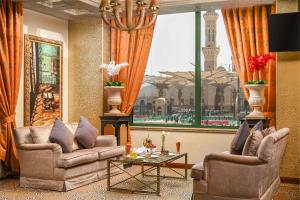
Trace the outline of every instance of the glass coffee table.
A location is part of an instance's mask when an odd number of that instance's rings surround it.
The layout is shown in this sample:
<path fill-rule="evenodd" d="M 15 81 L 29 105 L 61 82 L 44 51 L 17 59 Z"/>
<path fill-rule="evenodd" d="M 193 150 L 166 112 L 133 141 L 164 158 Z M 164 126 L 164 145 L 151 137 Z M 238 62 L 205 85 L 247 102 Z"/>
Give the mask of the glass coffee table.
<path fill-rule="evenodd" d="M 119 191 L 135 193 L 142 193 L 160 195 L 161 184 L 161 180 L 165 178 L 171 178 L 182 179 L 187 180 L 187 172 L 188 168 L 187 163 L 188 157 L 187 153 L 175 153 L 161 154 L 160 152 L 156 152 L 156 153 L 147 158 L 140 156 L 134 159 L 126 156 L 118 157 L 107 160 L 107 191 Z M 122 171 L 123 173 L 128 175 L 128 177 L 120 181 L 116 181 L 115 183 L 112 183 L 112 178 L 116 175 L 111 175 L 112 168 L 116 168 Z M 180 159 L 181 158 L 185 158 L 184 175 L 170 165 L 173 161 Z M 125 188 L 120 186 L 126 185 L 126 181 L 134 179 L 140 186 Z M 140 171 L 131 172 L 126 166 L 131 166 L 133 165 L 142 166 Z M 162 167 L 166 168 L 172 171 L 172 175 L 165 175 L 161 174 L 161 169 Z M 150 177 L 154 180 L 146 180 L 146 177 Z"/>

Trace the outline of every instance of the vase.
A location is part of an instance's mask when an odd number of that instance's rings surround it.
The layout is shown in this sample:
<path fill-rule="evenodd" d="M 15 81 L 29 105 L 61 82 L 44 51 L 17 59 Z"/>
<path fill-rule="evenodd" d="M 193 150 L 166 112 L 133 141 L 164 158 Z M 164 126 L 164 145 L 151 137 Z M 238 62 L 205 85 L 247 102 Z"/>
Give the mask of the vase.
<path fill-rule="evenodd" d="M 124 86 L 106 86 L 104 87 L 107 92 L 108 92 L 108 96 L 107 101 L 108 105 L 112 108 L 108 111 L 109 112 L 104 114 L 106 115 L 120 115 L 124 114 L 118 108 L 118 106 L 120 106 L 122 102 L 121 93 L 122 89 L 124 89 Z"/>
<path fill-rule="evenodd" d="M 265 117 L 262 111 L 262 108 L 265 103 L 265 99 L 264 92 L 266 85 L 264 84 L 248 84 L 244 86 L 249 90 L 249 92 L 250 94 L 248 102 L 252 109 L 252 113 L 251 111 L 250 114 L 245 117 L 247 118 L 265 118 Z"/>

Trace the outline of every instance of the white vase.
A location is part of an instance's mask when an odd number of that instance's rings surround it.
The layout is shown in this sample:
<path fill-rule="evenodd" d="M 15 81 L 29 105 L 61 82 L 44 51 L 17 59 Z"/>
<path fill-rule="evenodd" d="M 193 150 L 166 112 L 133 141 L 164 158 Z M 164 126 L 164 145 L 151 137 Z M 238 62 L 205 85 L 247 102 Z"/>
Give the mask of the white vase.
<path fill-rule="evenodd" d="M 265 103 L 265 98 L 264 93 L 266 85 L 264 84 L 248 84 L 244 86 L 249 90 L 250 96 L 248 101 L 253 110 L 252 111 L 249 115 L 246 116 L 246 118 L 265 118 L 265 117 L 262 111 L 262 108 Z"/>
<path fill-rule="evenodd" d="M 118 106 L 120 106 L 122 102 L 121 93 L 122 89 L 124 89 L 124 86 L 105 86 L 104 88 L 108 93 L 108 97 L 107 102 L 110 107 L 111 105 L 111 111 L 110 109 L 108 113 L 105 113 L 105 115 L 120 115 L 124 114 L 118 108 Z"/>

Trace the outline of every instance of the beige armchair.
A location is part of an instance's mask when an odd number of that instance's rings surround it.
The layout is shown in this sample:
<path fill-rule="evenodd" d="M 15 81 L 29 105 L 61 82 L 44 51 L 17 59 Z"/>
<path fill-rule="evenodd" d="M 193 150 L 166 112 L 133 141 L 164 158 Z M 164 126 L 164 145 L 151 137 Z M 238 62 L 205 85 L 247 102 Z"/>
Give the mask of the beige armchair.
<path fill-rule="evenodd" d="M 37 188 L 60 191 L 66 191 L 94 182 L 106 178 L 107 159 L 125 154 L 125 148 L 121 146 L 117 146 L 116 139 L 114 136 L 98 136 L 96 140 L 95 147 L 91 149 L 78 149 L 70 153 L 63 153 L 60 145 L 53 143 L 34 144 L 31 136 L 29 127 L 23 127 L 14 129 L 14 138 L 16 143 L 20 164 L 20 186 L 23 187 Z M 111 173 L 119 173 L 116 169 Z M 75 126 L 74 130 L 76 130 L 77 123 Z"/>
<path fill-rule="evenodd" d="M 191 176 L 193 179 L 193 195 L 192 199 L 197 200 L 248 200 L 271 200 L 274 193 L 278 188 L 280 183 L 280 179 L 279 175 L 280 165 L 287 142 L 289 130 L 288 128 L 284 128 L 265 137 L 262 141 L 258 149 L 258 156 L 246 156 L 234 155 L 227 153 L 212 153 L 207 155 L 204 160 L 204 164 L 200 163 L 193 166 Z"/>

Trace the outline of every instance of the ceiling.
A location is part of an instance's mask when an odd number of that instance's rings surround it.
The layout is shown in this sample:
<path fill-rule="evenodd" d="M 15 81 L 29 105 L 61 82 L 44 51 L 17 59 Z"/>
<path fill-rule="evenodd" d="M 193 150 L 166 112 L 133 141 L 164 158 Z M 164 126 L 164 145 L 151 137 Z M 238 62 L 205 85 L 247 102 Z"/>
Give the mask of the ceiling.
<path fill-rule="evenodd" d="M 95 16 L 99 15 L 99 5 L 100 0 L 13 0 L 15 1 L 24 2 L 24 8 L 32 10 L 42 13 L 64 19 L 74 19 L 81 18 L 89 16 Z M 181 12 L 190 12 L 198 10 L 203 10 L 220 8 L 227 7 L 241 7 L 262 4 L 270 4 L 274 2 L 274 0 L 254 0 L 250 1 L 246 0 L 159 0 L 160 11 L 158 12 L 161 14 L 165 14 Z"/>

